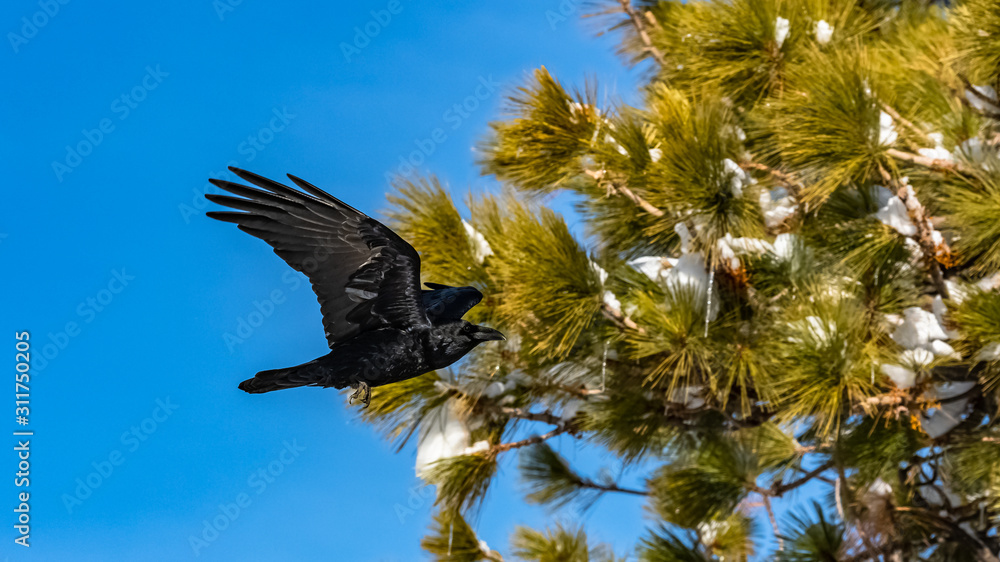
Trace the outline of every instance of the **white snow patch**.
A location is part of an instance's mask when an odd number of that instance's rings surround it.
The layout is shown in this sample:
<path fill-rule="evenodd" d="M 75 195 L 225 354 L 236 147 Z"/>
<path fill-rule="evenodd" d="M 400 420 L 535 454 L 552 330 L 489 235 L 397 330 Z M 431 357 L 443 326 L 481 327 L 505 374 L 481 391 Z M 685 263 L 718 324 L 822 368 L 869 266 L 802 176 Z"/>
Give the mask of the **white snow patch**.
<path fill-rule="evenodd" d="M 573 100 L 569 104 L 570 111 L 574 116 L 573 118 L 575 122 L 575 114 L 581 114 L 585 116 L 592 111 L 598 119 L 602 113 L 600 108 L 589 104 L 582 104 Z"/>
<path fill-rule="evenodd" d="M 809 333 L 817 342 L 826 343 L 830 343 L 835 337 L 838 331 L 836 324 L 830 321 L 825 321 L 816 316 L 807 316 L 804 320 L 796 322 L 792 325 Z"/>
<path fill-rule="evenodd" d="M 903 389 L 911 388 L 915 384 L 916 378 L 916 372 L 901 366 L 892 364 L 883 364 L 879 367 L 882 373 L 889 377 L 898 388 Z"/>
<path fill-rule="evenodd" d="M 944 506 L 946 500 L 950 507 L 958 507 L 963 503 L 961 498 L 949 488 L 943 485 L 937 486 L 933 486 L 925 485 L 918 488 L 921 495 L 931 506 Z M 943 490 L 944 494 L 943 496 L 939 490 Z"/>
<path fill-rule="evenodd" d="M 494 255 L 491 247 L 483 235 L 479 232 L 468 222 L 463 219 L 462 222 L 468 237 L 472 243 L 474 258 L 481 264 L 487 256 Z"/>
<path fill-rule="evenodd" d="M 663 281 L 663 274 L 664 270 L 663 263 L 664 258 L 656 256 L 642 256 L 627 263 L 632 267 L 645 275 L 653 281 L 658 283 Z"/>
<path fill-rule="evenodd" d="M 776 18 L 775 27 L 775 40 L 779 49 L 781 48 L 789 33 L 790 29 L 789 20 L 780 16 Z"/>
<path fill-rule="evenodd" d="M 494 381 L 489 384 L 483 391 L 483 395 L 490 399 L 496 398 L 504 393 L 506 389 L 505 383 L 498 381 Z"/>
<path fill-rule="evenodd" d="M 656 163 L 661 159 L 663 154 L 661 149 L 657 148 L 649 149 L 649 155 L 652 162 Z"/>
<path fill-rule="evenodd" d="M 705 401 L 701 395 L 703 387 L 694 385 L 696 386 L 685 386 L 673 389 L 670 398 L 670 402 L 679 404 L 683 404 L 686 409 L 698 409 L 705 405 Z"/>
<path fill-rule="evenodd" d="M 726 176 L 729 178 L 731 191 L 734 197 L 741 197 L 743 193 L 744 188 L 757 182 L 755 181 L 749 173 L 744 170 L 733 160 L 727 158 L 723 160 L 723 166 Z"/>
<path fill-rule="evenodd" d="M 962 421 L 962 416 L 969 402 L 969 398 L 959 399 L 942 402 L 940 408 L 933 408 L 921 414 L 921 428 L 932 438 L 937 438 L 947 433 Z M 924 393 L 924 397 L 930 400 L 944 400 L 958 396 L 970 390 L 977 384 L 973 381 L 964 381 L 960 382 L 946 382 L 938 384 L 933 388 Z"/>
<path fill-rule="evenodd" d="M 911 220 L 906 207 L 898 196 L 891 196 L 888 201 L 887 204 L 876 213 L 876 217 L 883 223 L 891 227 L 904 236 L 913 236 L 917 233 L 917 229 Z"/>
<path fill-rule="evenodd" d="M 690 250 L 691 241 L 693 237 L 686 225 L 682 222 L 678 222 L 674 227 L 674 231 L 680 238 L 682 254 L 687 254 Z"/>
<path fill-rule="evenodd" d="M 879 144 L 884 146 L 891 145 L 898 139 L 898 134 L 894 127 L 894 122 L 892 116 L 885 111 L 881 111 L 879 121 Z"/>
<path fill-rule="evenodd" d="M 997 289 L 1000 285 L 1000 271 L 990 276 L 985 277 L 977 282 L 977 287 L 984 292 L 988 292 Z"/>
<path fill-rule="evenodd" d="M 707 290 L 709 282 L 709 277 L 704 258 L 700 253 L 689 253 L 678 259 L 676 265 L 663 275 L 663 284 L 675 291 L 684 288 L 695 291 L 697 298 L 705 298 L 708 294 Z M 719 310 L 719 301 L 715 299 L 710 302 L 708 316 L 710 321 L 715 319 Z"/>
<path fill-rule="evenodd" d="M 910 253 L 910 260 L 911 264 L 919 264 L 922 259 L 922 251 L 919 244 L 912 238 L 908 237 L 904 239 L 904 245 Z"/>
<path fill-rule="evenodd" d="M 828 44 L 832 37 L 835 28 L 824 20 L 819 20 L 814 25 L 814 32 L 817 42 L 823 45 Z"/>
<path fill-rule="evenodd" d="M 584 403 L 582 400 L 574 399 L 570 399 L 563 407 L 560 417 L 563 421 L 569 421 L 575 418 L 581 407 Z"/>
<path fill-rule="evenodd" d="M 760 239 L 747 237 L 733 238 L 727 232 L 726 239 L 729 246 L 738 254 L 774 252 L 773 246 L 767 241 Z"/>
<path fill-rule="evenodd" d="M 600 266 L 595 262 L 591 261 L 590 264 L 593 271 L 598 275 L 601 285 L 604 285 L 608 278 L 608 273 Z"/>
<path fill-rule="evenodd" d="M 920 208 L 920 204 L 914 191 L 908 180 L 908 177 L 902 177 L 899 182 L 903 185 L 900 189 L 905 197 L 906 205 L 908 210 L 914 211 Z"/>
<path fill-rule="evenodd" d="M 740 261 L 735 252 L 730 246 L 725 238 L 720 238 L 717 242 L 717 246 L 719 253 L 721 259 L 728 262 L 730 268 L 734 270 L 738 269 L 740 265 Z"/>
<path fill-rule="evenodd" d="M 941 400 L 955 397 L 970 391 L 978 383 L 975 381 L 949 381 L 936 384 L 933 389 L 927 391 L 925 394 L 930 400 Z"/>
<path fill-rule="evenodd" d="M 892 493 L 893 489 L 892 486 L 880 478 L 877 478 L 867 489 L 868 492 L 877 496 L 887 496 Z"/>
<path fill-rule="evenodd" d="M 605 141 L 615 147 L 621 155 L 628 156 L 627 150 L 615 139 L 608 133 L 605 137 Z"/>
<path fill-rule="evenodd" d="M 609 290 L 605 290 L 603 297 L 603 303 L 614 310 L 621 311 L 621 304 L 618 298 Z"/>
<path fill-rule="evenodd" d="M 786 189 L 782 188 L 778 188 L 770 191 L 762 190 L 760 194 L 760 204 L 764 214 L 765 222 L 768 228 L 774 228 L 782 224 L 785 220 L 796 212 L 797 206 L 793 198 L 789 196 Z"/>
<path fill-rule="evenodd" d="M 786 233 L 778 235 L 773 244 L 773 252 L 775 256 L 784 261 L 789 259 L 793 256 L 796 243 L 796 235 L 789 233 Z"/>
<path fill-rule="evenodd" d="M 470 435 L 468 427 L 453 411 L 447 403 L 428 416 L 425 423 L 421 425 L 417 448 L 416 469 L 417 476 L 423 477 L 429 466 L 440 460 L 464 454 L 469 445 Z"/>
<path fill-rule="evenodd" d="M 953 161 L 953 154 L 943 146 L 943 135 L 940 133 L 934 132 L 936 133 L 929 133 L 927 136 L 936 143 L 934 148 L 923 148 L 918 150 L 918 153 L 923 157 L 947 161 Z"/>
<path fill-rule="evenodd" d="M 986 158 L 986 151 L 981 139 L 976 136 L 965 141 L 958 146 L 955 151 L 954 155 L 970 162 L 983 162 Z"/>
<path fill-rule="evenodd" d="M 753 253 L 762 253 L 773 251 L 771 244 L 763 240 L 752 238 L 743 237 L 739 238 L 733 238 L 728 232 L 725 236 L 717 241 L 717 247 L 722 258 L 729 261 L 731 269 L 738 269 L 740 262 L 737 256 Z"/>
<path fill-rule="evenodd" d="M 920 348 L 929 350 L 937 354 L 950 355 L 954 350 L 949 351 L 939 346 L 936 350 L 932 343 L 936 340 L 945 340 L 949 338 L 933 313 L 924 310 L 918 307 L 905 308 L 903 321 L 896 329 L 890 337 L 905 349 L 915 349 Z"/>
<path fill-rule="evenodd" d="M 980 111 L 993 112 L 1000 111 L 1000 101 L 998 101 L 997 93 L 993 87 L 988 85 L 979 85 L 972 88 L 992 101 L 983 100 L 981 96 L 977 95 L 971 91 L 966 90 L 965 96 L 971 106 Z"/>
<path fill-rule="evenodd" d="M 713 520 L 711 521 L 699 523 L 697 527 L 699 538 L 702 544 L 707 545 L 713 545 L 716 541 L 719 532 L 727 530 L 729 526 L 728 522 Z"/>
<path fill-rule="evenodd" d="M 690 253 L 679 258 L 675 266 L 666 272 L 663 276 L 665 282 L 676 287 L 690 287 L 700 292 L 706 291 L 708 283 L 708 274 L 703 256 L 699 253 Z"/>
<path fill-rule="evenodd" d="M 930 350 L 936 355 L 950 358 L 956 360 L 961 360 L 961 356 L 954 349 L 951 345 L 943 341 L 935 340 L 930 343 Z"/>
<path fill-rule="evenodd" d="M 906 364 L 918 368 L 925 367 L 934 361 L 934 355 L 931 351 L 921 348 L 904 351 L 900 356 L 900 359 Z"/>
<path fill-rule="evenodd" d="M 1000 342 L 992 342 L 981 349 L 976 356 L 976 361 L 995 361 L 1000 359 Z"/>
<path fill-rule="evenodd" d="M 478 441 L 471 446 L 466 448 L 463 452 L 464 455 L 471 455 L 476 454 L 487 451 L 491 448 L 489 442 L 485 440 L 480 440 L 482 441 Z"/>
<path fill-rule="evenodd" d="M 966 288 L 960 285 L 954 281 L 946 278 L 945 285 L 952 302 L 959 306 L 962 303 L 967 295 Z"/>
<path fill-rule="evenodd" d="M 890 190 L 883 186 L 877 184 L 875 192 L 876 197 L 879 208 L 885 207 L 894 195 Z"/>

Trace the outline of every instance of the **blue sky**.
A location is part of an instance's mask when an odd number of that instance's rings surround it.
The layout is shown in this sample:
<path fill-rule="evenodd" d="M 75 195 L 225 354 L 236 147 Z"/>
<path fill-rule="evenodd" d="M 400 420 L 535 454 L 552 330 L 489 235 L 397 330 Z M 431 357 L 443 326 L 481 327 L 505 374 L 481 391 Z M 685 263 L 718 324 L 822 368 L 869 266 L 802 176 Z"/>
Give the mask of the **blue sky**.
<path fill-rule="evenodd" d="M 30 550 L 13 544 L 15 507 L 16 437 L 8 435 L 0 463 L 5 479 L 0 556 L 15 560 L 422 560 L 418 542 L 431 518 L 430 498 L 413 475 L 414 446 L 399 454 L 371 428 L 357 422 L 340 394 L 310 388 L 252 397 L 237 390 L 236 383 L 259 370 L 295 364 L 326 353 L 316 298 L 262 242 L 203 216 L 207 177 L 220 177 L 230 163 L 273 177 L 294 172 L 371 215 L 385 208 L 386 176 L 421 146 L 428 147 L 419 169 L 438 174 L 460 199 L 467 189 L 492 189 L 492 180 L 480 177 L 471 148 L 500 114 L 503 95 L 541 64 L 570 85 L 594 76 L 609 97 L 630 96 L 640 75 L 615 59 L 612 38 L 596 38 L 577 14 L 552 22 L 552 13 L 579 9 L 573 1 L 445 3 L 371 1 L 282 3 L 245 0 L 235 6 L 207 0 L 158 6 L 130 2 L 101 9 L 90 2 L 18 0 L 0 6 L 6 40 L 0 55 L 8 82 L 0 109 L 5 203 L 0 210 L 0 255 L 5 266 L 1 339 L 8 371 L 14 366 L 15 332 L 30 331 L 34 365 L 30 386 Z M 517 523 L 543 527 L 553 516 L 542 509 L 524 505 L 511 458 L 474 526 L 489 544 L 507 554 L 509 534 Z M 622 555 L 644 531 L 641 502 L 627 497 L 604 499 L 586 519 L 593 538 L 611 542 Z M 223 520 L 226 526 L 196 554 L 189 537 L 203 537 L 204 521 Z M 560 443 L 563 453 L 595 471 L 604 459 Z M 7 431 L 17 430 L 11 394 L 4 398 Z M 237 343 L 223 337 L 238 331 L 242 320 L 257 324 Z M 445 131 L 444 141 L 426 143 L 438 127 Z"/>

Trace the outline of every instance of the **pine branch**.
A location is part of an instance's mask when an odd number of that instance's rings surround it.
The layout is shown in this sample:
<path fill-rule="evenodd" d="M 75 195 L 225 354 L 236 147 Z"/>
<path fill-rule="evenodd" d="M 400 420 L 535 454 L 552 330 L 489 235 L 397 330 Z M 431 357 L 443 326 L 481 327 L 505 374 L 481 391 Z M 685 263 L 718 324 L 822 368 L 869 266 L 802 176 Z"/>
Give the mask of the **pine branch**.
<path fill-rule="evenodd" d="M 765 488 L 755 487 L 753 490 L 762 496 L 763 504 L 766 510 L 773 529 L 774 534 L 778 542 L 778 551 L 781 552 L 784 548 L 784 543 L 778 527 L 771 503 L 771 497 L 780 497 L 785 493 L 801 486 L 821 474 L 821 473 L 834 467 L 835 462 L 831 459 L 821 465 L 815 469 L 807 473 L 803 477 L 788 483 L 782 484 L 776 483 L 769 489 Z"/>
<path fill-rule="evenodd" d="M 762 495 L 763 499 L 763 503 L 773 530 L 774 535 L 777 540 L 778 546 L 778 552 L 782 552 L 784 549 L 784 541 L 781 535 L 775 515 L 771 503 L 769 495 Z"/>
<path fill-rule="evenodd" d="M 843 464 L 837 463 L 835 465 L 838 475 L 837 503 L 841 518 L 846 523 L 848 515 L 854 516 L 854 498 L 853 493 L 848 484 L 845 470 Z M 858 525 L 854 526 L 865 547 L 870 552 L 880 552 L 866 532 Z M 845 510 L 843 502 L 842 496 L 848 496 L 851 501 L 847 505 Z"/>
<path fill-rule="evenodd" d="M 658 218 L 664 216 L 664 212 L 636 194 L 622 182 L 608 179 L 606 170 L 598 170 L 596 171 L 587 169 L 584 173 L 597 181 L 599 185 L 603 185 L 610 195 L 622 195 L 631 201 L 648 213 Z"/>
<path fill-rule="evenodd" d="M 774 484 L 770 490 L 770 494 L 779 497 L 785 493 L 801 486 L 834 466 L 834 461 L 831 459 L 817 467 L 817 468 L 807 473 L 799 479 L 783 484 Z"/>
<path fill-rule="evenodd" d="M 590 389 L 583 387 L 576 388 L 565 385 L 557 385 L 556 388 L 565 392 L 581 397 L 585 399 L 591 396 L 603 394 L 606 390 L 598 389 Z"/>
<path fill-rule="evenodd" d="M 621 487 L 616 484 L 600 484 L 584 478 L 580 485 L 584 487 L 606 492 L 614 492 L 623 493 L 641 496 L 650 496 L 651 494 L 647 491 L 630 489 Z"/>
<path fill-rule="evenodd" d="M 519 441 L 495 445 L 491 449 L 491 454 L 497 454 L 514 449 L 528 446 L 543 442 L 549 439 L 564 433 L 569 432 L 575 429 L 572 425 L 567 423 L 544 434 L 538 435 Z"/>
<path fill-rule="evenodd" d="M 931 140 L 924 131 L 898 113 L 896 110 L 886 103 L 882 101 L 881 106 L 882 110 L 891 116 L 895 122 L 898 122 L 904 126 L 926 143 L 930 144 Z"/>
<path fill-rule="evenodd" d="M 911 163 L 937 171 L 952 171 L 967 172 L 960 163 L 953 161 L 931 158 L 920 155 L 902 151 L 894 148 L 888 148 L 885 153 L 889 156 L 902 161 Z"/>
<path fill-rule="evenodd" d="M 621 330 L 628 329 L 633 330 L 641 334 L 645 334 L 646 333 L 645 329 L 638 325 L 630 318 L 626 316 L 619 310 L 610 306 L 606 303 L 602 303 L 602 307 L 601 310 L 605 317 L 606 317 L 618 326 Z"/>
<path fill-rule="evenodd" d="M 935 521 L 951 535 L 960 540 L 966 545 L 976 544 L 979 548 L 975 552 L 976 559 L 981 562 L 1000 562 L 1000 558 L 993 554 L 989 549 L 977 536 L 969 533 L 957 523 L 930 510 L 918 507 L 908 506 L 896 506 L 893 510 L 904 512 L 917 513 L 924 517 Z"/>
<path fill-rule="evenodd" d="M 531 412 L 521 408 L 504 407 L 500 407 L 498 411 L 507 416 L 525 420 L 542 422 L 558 426 L 563 424 L 564 420 L 548 411 L 542 412 Z"/>
<path fill-rule="evenodd" d="M 638 35 L 645 47 L 645 48 L 661 67 L 666 64 L 665 57 L 658 48 L 654 46 L 646 28 L 646 24 L 641 17 L 635 10 L 631 4 L 630 0 L 619 0 L 623 12 L 628 15 Z"/>
<path fill-rule="evenodd" d="M 745 170 L 757 170 L 766 172 L 788 188 L 792 196 L 797 200 L 805 187 L 799 180 L 789 173 L 778 170 L 761 163 L 755 162 L 751 160 L 745 161 L 739 165 Z"/>
<path fill-rule="evenodd" d="M 905 206 L 912 222 L 917 228 L 916 240 L 927 263 L 931 279 L 939 295 L 944 299 L 949 299 L 949 293 L 943 277 L 939 261 L 937 256 L 939 252 L 949 256 L 950 252 L 946 242 L 942 242 L 940 251 L 935 245 L 932 237 L 933 227 L 925 214 L 925 208 L 910 194 L 913 194 L 912 186 L 902 185 L 892 177 L 884 167 L 879 164 L 879 170 L 885 182 L 895 187 L 897 195 Z"/>
<path fill-rule="evenodd" d="M 962 82 L 966 92 L 970 93 L 975 97 L 983 102 L 993 106 L 997 106 L 998 100 L 992 99 L 978 90 L 964 74 L 958 72 L 958 77 Z M 961 98 L 965 106 L 987 117 L 1000 120 L 1000 113 L 990 111 L 973 107 L 963 95 Z"/>

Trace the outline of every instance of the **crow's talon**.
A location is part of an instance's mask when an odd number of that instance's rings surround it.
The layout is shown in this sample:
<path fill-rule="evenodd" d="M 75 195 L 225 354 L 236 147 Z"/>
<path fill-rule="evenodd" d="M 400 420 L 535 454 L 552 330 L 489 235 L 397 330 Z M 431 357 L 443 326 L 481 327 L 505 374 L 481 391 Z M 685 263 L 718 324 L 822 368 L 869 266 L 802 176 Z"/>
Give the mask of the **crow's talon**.
<path fill-rule="evenodd" d="M 353 404 L 353 400 L 357 399 L 364 404 L 364 408 L 368 408 L 370 404 L 371 394 L 371 387 L 364 381 L 359 381 L 356 390 L 350 397 L 349 404 Z"/>

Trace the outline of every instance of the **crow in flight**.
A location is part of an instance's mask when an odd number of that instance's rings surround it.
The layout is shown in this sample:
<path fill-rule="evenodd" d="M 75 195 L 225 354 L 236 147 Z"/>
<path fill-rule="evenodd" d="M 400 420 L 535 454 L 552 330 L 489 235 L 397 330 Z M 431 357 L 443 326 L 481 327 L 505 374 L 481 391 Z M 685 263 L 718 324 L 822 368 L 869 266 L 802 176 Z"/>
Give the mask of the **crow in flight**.
<path fill-rule="evenodd" d="M 239 388 L 252 394 L 302 386 L 314 386 L 357 389 L 351 397 L 369 405 L 372 387 L 394 383 L 449 366 L 483 342 L 506 339 L 499 331 L 460 319 L 483 298 L 474 287 L 453 287 L 428 283 L 429 290 L 421 290 L 419 256 L 413 247 L 384 225 L 301 179 L 287 175 L 302 191 L 281 184 L 232 166 L 229 170 L 260 189 L 212 178 L 211 183 L 239 197 L 205 194 L 210 201 L 244 212 L 207 212 L 208 217 L 237 224 L 239 229 L 267 242 L 288 265 L 307 276 L 319 300 L 330 353 L 302 365 L 260 372 L 239 384 Z"/>

